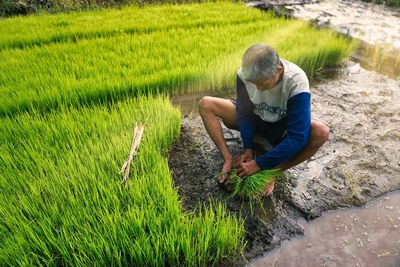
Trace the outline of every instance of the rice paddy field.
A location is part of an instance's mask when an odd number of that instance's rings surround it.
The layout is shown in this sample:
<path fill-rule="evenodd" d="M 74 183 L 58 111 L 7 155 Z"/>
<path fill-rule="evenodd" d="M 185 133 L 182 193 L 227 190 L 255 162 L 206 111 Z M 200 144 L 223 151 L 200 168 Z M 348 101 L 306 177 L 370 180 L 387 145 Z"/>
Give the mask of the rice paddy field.
<path fill-rule="evenodd" d="M 330 31 L 314 29 L 302 21 L 286 20 L 233 2 L 174 5 L 160 5 L 75 13 L 8 18 L 0 21 L 0 263 L 9 266 L 89 266 L 93 265 L 120 266 L 195 266 L 216 265 L 223 260 L 233 260 L 239 256 L 245 245 L 243 221 L 227 213 L 223 206 L 210 200 L 210 206 L 200 207 L 195 214 L 183 210 L 167 164 L 168 148 L 179 135 L 181 115 L 179 110 L 171 105 L 169 96 L 185 92 L 234 88 L 235 75 L 241 56 L 248 47 L 257 42 L 266 42 L 275 47 L 281 56 L 300 65 L 312 80 L 324 66 L 340 64 L 354 50 L 355 44 L 337 36 Z M 118 172 L 128 153 L 136 121 L 146 123 L 143 139 L 126 186 L 121 185 L 122 176 Z"/>

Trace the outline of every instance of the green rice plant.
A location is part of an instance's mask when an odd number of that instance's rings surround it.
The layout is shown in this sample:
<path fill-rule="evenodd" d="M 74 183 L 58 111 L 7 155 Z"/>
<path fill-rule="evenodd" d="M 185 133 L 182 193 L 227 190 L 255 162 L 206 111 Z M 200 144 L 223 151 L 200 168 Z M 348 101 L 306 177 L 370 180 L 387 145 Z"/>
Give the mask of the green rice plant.
<path fill-rule="evenodd" d="M 42 46 L 50 43 L 67 42 L 75 42 L 81 39 L 94 39 L 100 37 L 108 37 L 129 34 L 137 34 L 168 30 L 174 28 L 188 29 L 219 25 L 240 24 L 258 21 L 266 16 L 259 12 L 243 8 L 242 5 L 225 2 L 216 3 L 206 3 L 199 4 L 174 5 L 170 4 L 144 6 L 139 8 L 134 6 L 121 9 L 111 8 L 99 11 L 74 12 L 52 15 L 41 15 L 0 19 L 0 50 L 6 48 L 22 48 L 37 45 Z M 220 13 L 222 8 L 224 12 Z"/>
<path fill-rule="evenodd" d="M 247 177 L 243 179 L 237 175 L 237 170 L 235 169 L 230 173 L 230 177 L 227 182 L 229 187 L 233 189 L 231 197 L 239 196 L 249 201 L 249 207 L 251 216 L 253 216 L 253 209 L 254 203 L 259 203 L 261 208 L 265 211 L 262 204 L 263 193 L 267 184 L 273 181 L 276 183 L 282 181 L 285 177 L 283 173 L 280 169 L 276 169 L 264 170 Z"/>
<path fill-rule="evenodd" d="M 0 263 L 11 266 L 91 266 L 95 265 L 118 266 L 199 266 L 214 265 L 226 257 L 233 258 L 241 249 L 244 231 L 243 222 L 228 214 L 221 204 L 201 208 L 200 214 L 184 212 L 173 183 L 165 154 L 172 141 L 179 135 L 181 113 L 162 97 L 141 97 L 103 106 L 96 106 L 75 108 L 63 106 L 56 112 L 42 114 L 38 112 L 22 113 L 12 117 L 0 118 Z M 129 150 L 133 134 L 133 126 L 138 122 L 146 122 L 146 127 L 139 151 L 131 167 L 130 178 L 125 186 L 121 186 L 122 177 L 118 172 Z"/>
<path fill-rule="evenodd" d="M 248 46 L 256 42 L 265 42 L 274 45 L 282 56 L 297 63 L 306 70 L 311 78 L 316 70 L 328 64 L 340 63 L 351 51 L 351 44 L 327 31 L 315 30 L 303 22 L 274 18 L 273 14 L 266 14 L 254 9 L 247 9 L 234 4 L 219 3 L 214 5 L 232 12 L 222 12 L 219 16 L 223 22 L 214 25 L 206 24 L 202 27 L 188 28 L 168 28 L 147 33 L 133 34 L 123 32 L 114 36 L 105 36 L 92 39 L 78 39 L 73 42 L 68 41 L 21 49 L 6 48 L 0 51 L 0 92 L 3 96 L 0 100 L 0 115 L 9 115 L 34 108 L 40 111 L 47 111 L 66 104 L 75 106 L 121 100 L 128 96 L 133 96 L 143 93 L 169 92 L 174 93 L 185 91 L 219 90 L 225 88 L 233 89 L 235 81 L 235 73 L 239 66 L 241 57 Z M 187 20 L 184 12 L 177 10 L 170 10 L 177 13 L 177 23 L 184 24 Z M 242 23 L 230 22 L 231 13 L 238 9 Z M 205 13 L 204 21 L 217 17 L 215 12 Z M 209 6 L 199 4 L 197 10 L 207 9 Z M 81 25 L 82 29 L 89 26 Z M 91 22 L 91 28 L 96 29 Z"/>
<path fill-rule="evenodd" d="M 236 170 L 233 170 L 230 175 L 230 179 L 227 181 L 233 185 L 233 191 L 232 196 L 241 196 L 250 199 L 252 199 L 260 196 L 263 192 L 267 184 L 272 181 L 273 177 L 277 181 L 281 180 L 284 176 L 283 172 L 279 169 L 272 169 L 268 170 L 264 170 L 245 178 L 244 179 L 238 176 Z"/>
<path fill-rule="evenodd" d="M 146 5 L 165 4 L 179 4 L 196 2 L 200 1 L 186 0 L 106 0 L 108 1 L 100 0 L 89 0 L 91 1 L 83 0 L 31 0 L 27 1 L 13 0 L 3 0 L 0 3 L 0 17 L 4 16 L 23 15 L 35 13 L 40 14 L 46 13 L 69 12 L 74 11 L 93 10 L 112 7 L 116 8 L 120 8 L 127 5 L 136 5 L 142 7 L 146 7 Z M 200 2 L 212 2 L 221 1 L 221 0 L 203 0 Z M 238 2 L 234 0 L 232 2 Z"/>
<path fill-rule="evenodd" d="M 320 76 L 320 71 L 323 67 L 339 65 L 355 51 L 359 45 L 359 41 L 353 40 L 349 41 L 346 37 L 341 36 L 329 29 L 319 29 L 312 27 L 306 21 L 295 21 L 299 26 L 296 33 L 288 35 L 284 42 L 274 42 L 277 50 L 281 56 L 299 65 L 306 73 L 310 80 L 314 80 Z"/>
<path fill-rule="evenodd" d="M 218 64 L 216 59 L 222 58 L 227 54 L 231 54 L 262 36 L 267 25 L 272 31 L 283 24 L 273 20 L 265 22 L 261 19 L 255 22 L 247 23 L 240 25 L 225 25 L 222 31 L 222 26 L 208 27 L 197 29 L 174 29 L 133 36 L 128 34 L 107 38 L 99 38 L 92 40 L 80 40 L 75 43 L 50 44 L 43 47 L 36 47 L 21 50 L 5 49 L 0 52 L 0 71 L 0 91 L 4 96 L 0 101 L 0 113 L 9 114 L 34 107 L 38 109 L 49 110 L 63 104 L 69 104 L 78 105 L 93 102 L 105 102 L 124 98 L 128 95 L 135 95 L 141 92 L 152 93 L 163 90 L 171 90 L 178 91 L 183 88 L 208 89 L 212 86 L 217 90 L 219 85 L 206 80 L 205 86 L 201 81 L 205 73 L 210 73 L 213 69 L 214 64 Z M 215 38 L 219 38 L 220 42 L 215 42 Z M 238 34 L 241 38 L 237 41 Z"/>

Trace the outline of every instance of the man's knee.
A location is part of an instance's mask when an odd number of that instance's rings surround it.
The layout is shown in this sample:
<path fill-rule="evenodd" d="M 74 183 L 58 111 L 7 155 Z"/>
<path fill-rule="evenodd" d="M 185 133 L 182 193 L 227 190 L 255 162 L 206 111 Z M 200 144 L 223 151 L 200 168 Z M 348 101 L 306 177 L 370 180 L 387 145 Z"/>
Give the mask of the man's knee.
<path fill-rule="evenodd" d="M 313 122 L 311 130 L 311 137 L 312 137 L 310 141 L 311 148 L 316 149 L 317 149 L 323 145 L 329 138 L 330 130 L 326 125 L 320 122 Z"/>
<path fill-rule="evenodd" d="M 201 98 L 199 102 L 199 112 L 201 113 L 209 111 L 213 111 L 213 105 L 214 107 L 213 98 L 208 96 L 205 96 Z"/>

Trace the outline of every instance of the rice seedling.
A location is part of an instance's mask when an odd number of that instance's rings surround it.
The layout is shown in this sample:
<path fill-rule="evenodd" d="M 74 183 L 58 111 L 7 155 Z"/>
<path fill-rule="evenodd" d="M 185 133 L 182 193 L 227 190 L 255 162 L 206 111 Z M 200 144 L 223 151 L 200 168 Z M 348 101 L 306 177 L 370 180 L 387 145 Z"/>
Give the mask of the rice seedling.
<path fill-rule="evenodd" d="M 273 181 L 277 183 L 281 182 L 285 177 L 283 173 L 280 169 L 276 169 L 264 170 L 247 177 L 243 179 L 237 175 L 236 168 L 230 174 L 230 179 L 226 182 L 228 183 L 228 187 L 232 189 L 231 197 L 239 196 L 249 201 L 250 216 L 253 216 L 253 209 L 254 203 L 258 203 L 262 209 L 266 213 L 263 207 L 262 203 L 263 193 L 267 184 Z"/>
<path fill-rule="evenodd" d="M 265 187 L 273 178 L 278 181 L 284 178 L 283 172 L 279 169 L 273 169 L 269 170 L 264 170 L 245 178 L 244 179 L 238 176 L 236 170 L 233 170 L 230 175 L 230 179 L 227 181 L 233 185 L 233 191 L 232 196 L 241 196 L 250 199 L 260 197 L 261 193 L 264 191 Z"/>
<path fill-rule="evenodd" d="M 133 100 L 127 100 L 107 106 L 72 108 L 63 106 L 59 111 L 46 114 L 22 113 L 14 117 L 1 118 L 0 128 L 0 262 L 12 266 L 52 265 L 85 266 L 101 265 L 114 266 L 200 266 L 213 265 L 225 258 L 234 256 L 241 247 L 244 232 L 242 222 L 228 214 L 221 204 L 201 208 L 197 215 L 183 211 L 176 191 L 173 186 L 166 158 L 161 155 L 179 134 L 181 113 L 164 98 L 140 97 Z M 141 120 L 147 123 L 139 151 L 131 168 L 131 176 L 125 187 L 121 185 L 121 176 L 118 172 L 131 145 L 133 125 Z"/>
<path fill-rule="evenodd" d="M 345 39 L 337 37 L 327 31 L 313 29 L 304 22 L 274 18 L 272 14 L 265 13 L 234 4 L 218 3 L 214 5 L 225 11 L 216 16 L 216 9 L 202 13 L 201 10 L 207 10 L 209 5 L 195 5 L 197 11 L 204 15 L 204 25 L 199 22 L 200 27 L 167 27 L 158 30 L 133 34 L 123 31 L 111 36 L 94 34 L 95 38 L 78 38 L 73 41 L 65 40 L 40 46 L 27 47 L 23 49 L 7 48 L 0 49 L 0 92 L 3 96 L 0 100 L 0 115 L 9 115 L 33 108 L 39 111 L 47 111 L 63 105 L 79 106 L 83 104 L 105 103 L 144 93 L 148 93 L 217 90 L 234 87 L 234 75 L 240 63 L 241 56 L 248 46 L 256 42 L 267 42 L 275 46 L 281 55 L 303 67 L 311 78 L 316 70 L 328 64 L 337 64 L 351 52 L 351 45 Z M 100 32 L 108 30 L 95 27 L 92 22 L 98 17 L 103 18 L 105 11 L 71 15 L 80 17 L 83 21 L 80 25 L 82 34 L 92 31 Z M 175 22 L 182 25 L 188 22 L 186 11 L 163 6 L 156 9 L 169 10 L 171 14 L 164 10 L 165 20 L 175 16 Z M 123 24 L 123 19 L 117 17 L 119 11 L 112 11 L 109 20 L 111 24 Z M 80 35 L 78 24 L 64 34 L 70 36 Z M 14 19 L 2 20 L 4 29 L 12 27 Z M 32 30 L 31 40 L 41 40 L 40 34 Z M 44 32 L 54 30 L 54 23 L 44 25 Z M 14 40 L 22 40 L 17 33 L 5 34 Z M 22 21 L 18 23 L 22 29 L 28 29 L 29 24 Z M 149 20 L 142 25 L 151 24 L 152 17 L 149 15 L 142 18 Z M 56 15 L 49 18 L 54 22 L 57 16 L 67 16 Z M 232 15 L 235 11 L 242 15 L 237 17 Z M 206 23 L 218 17 L 220 21 Z M 136 9 L 131 7 L 126 14 Z M 46 22 L 46 16 L 40 17 Z"/>
<path fill-rule="evenodd" d="M 226 2 L 221 2 L 217 4 L 211 3 L 176 5 L 169 4 L 144 6 L 140 8 L 136 6 L 126 7 L 122 9 L 112 8 L 100 11 L 74 12 L 64 14 L 48 15 L 40 15 L 8 18 L 0 20 L 0 50 L 4 48 L 19 48 L 30 47 L 36 45 L 42 46 L 49 43 L 66 42 L 75 42 L 81 39 L 94 39 L 100 37 L 108 37 L 127 34 L 137 34 L 168 30 L 172 28 L 181 28 L 185 29 L 205 27 L 215 25 L 240 24 L 257 21 L 265 16 L 260 12 L 251 12 L 253 16 L 249 16 L 249 9 L 243 8 L 242 4 L 237 4 Z"/>

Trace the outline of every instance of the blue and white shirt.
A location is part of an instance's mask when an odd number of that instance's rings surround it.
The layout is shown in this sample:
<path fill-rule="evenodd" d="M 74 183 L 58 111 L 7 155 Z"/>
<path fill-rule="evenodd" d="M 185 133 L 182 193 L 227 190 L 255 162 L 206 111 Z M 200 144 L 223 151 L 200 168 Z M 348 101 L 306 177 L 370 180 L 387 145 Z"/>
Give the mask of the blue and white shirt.
<path fill-rule="evenodd" d="M 306 146 L 310 132 L 311 122 L 311 98 L 308 78 L 302 69 L 293 63 L 283 59 L 281 59 L 284 70 L 283 76 L 280 82 L 273 88 L 262 91 L 258 90 L 255 84 L 244 79 L 240 68 L 237 73 L 237 116 L 239 129 L 243 140 L 244 148 L 251 148 L 255 132 L 255 116 L 259 117 L 264 121 L 278 124 L 287 121 L 286 126 L 287 133 L 282 141 L 278 144 L 270 151 L 259 156 L 256 160 L 257 165 L 262 169 L 271 169 L 287 161 L 300 151 Z"/>

